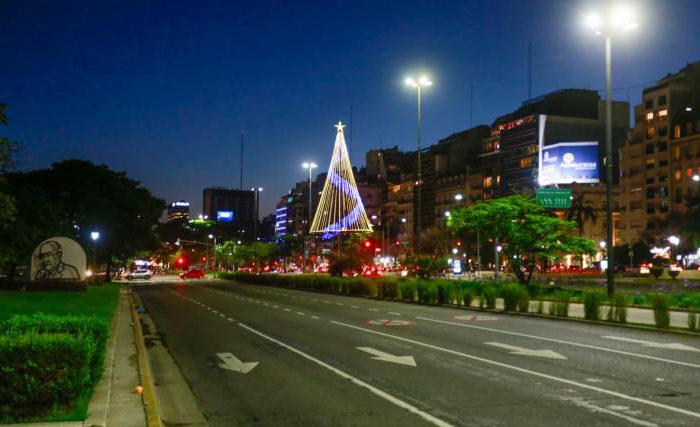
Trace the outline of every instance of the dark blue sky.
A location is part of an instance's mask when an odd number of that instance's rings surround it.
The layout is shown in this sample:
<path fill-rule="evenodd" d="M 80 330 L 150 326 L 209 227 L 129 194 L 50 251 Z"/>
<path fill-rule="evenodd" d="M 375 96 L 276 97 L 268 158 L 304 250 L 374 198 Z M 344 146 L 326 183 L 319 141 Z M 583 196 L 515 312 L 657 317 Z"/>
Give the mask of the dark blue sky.
<path fill-rule="evenodd" d="M 199 214 L 204 186 L 238 186 L 240 128 L 246 128 L 245 187 L 264 186 L 263 205 L 267 213 L 294 182 L 305 178 L 302 161 L 312 159 L 327 169 L 337 120 L 347 121 L 353 105 L 352 158 L 355 165 L 363 164 L 365 150 L 396 145 L 406 150 L 415 148 L 415 93 L 403 87 L 404 75 L 426 70 L 436 83 L 424 96 L 424 140 L 426 144 L 469 127 L 469 85 L 473 85 L 473 124 L 490 123 L 499 115 L 513 111 L 527 96 L 527 45 L 533 43 L 533 96 L 566 87 L 601 89 L 604 85 L 603 40 L 584 31 L 579 19 L 596 2 L 571 0 L 485 1 L 237 1 L 12 1 L 0 3 L 0 101 L 8 104 L 10 126 L 2 132 L 24 144 L 21 169 L 41 168 L 65 158 L 85 158 L 124 171 L 167 201 L 186 198 L 193 204 L 192 213 Z M 613 41 L 613 88 L 636 87 L 614 91 L 615 98 L 639 103 L 641 86 L 700 58 L 700 1 L 693 0 L 636 1 L 643 9 L 638 31 Z"/>

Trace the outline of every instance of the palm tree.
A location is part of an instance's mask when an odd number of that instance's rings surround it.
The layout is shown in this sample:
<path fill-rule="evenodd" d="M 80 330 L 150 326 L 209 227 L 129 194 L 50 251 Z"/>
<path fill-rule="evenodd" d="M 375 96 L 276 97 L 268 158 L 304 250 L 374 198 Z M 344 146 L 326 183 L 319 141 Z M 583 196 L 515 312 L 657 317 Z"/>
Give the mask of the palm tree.
<path fill-rule="evenodd" d="M 594 225 L 597 220 L 597 215 L 594 204 L 589 200 L 584 200 L 584 193 L 579 193 L 574 195 L 571 206 L 567 212 L 566 217 L 567 220 L 576 222 L 579 232 L 579 236 L 582 236 L 584 226 L 585 222 L 590 220 Z"/>

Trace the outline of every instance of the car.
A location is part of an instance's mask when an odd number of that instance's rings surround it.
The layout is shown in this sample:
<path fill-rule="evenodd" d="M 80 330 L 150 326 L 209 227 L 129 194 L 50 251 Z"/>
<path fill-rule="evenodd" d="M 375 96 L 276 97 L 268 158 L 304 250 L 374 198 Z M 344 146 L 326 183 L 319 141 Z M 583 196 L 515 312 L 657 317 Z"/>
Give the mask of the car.
<path fill-rule="evenodd" d="M 181 273 L 179 276 L 181 279 L 198 278 L 200 279 L 205 277 L 205 273 L 204 270 L 198 269 L 192 269 L 188 271 Z"/>
<path fill-rule="evenodd" d="M 142 269 L 136 269 L 138 270 L 131 271 L 124 276 L 127 280 L 143 279 L 147 280 L 151 278 L 152 273 L 148 270 Z"/>

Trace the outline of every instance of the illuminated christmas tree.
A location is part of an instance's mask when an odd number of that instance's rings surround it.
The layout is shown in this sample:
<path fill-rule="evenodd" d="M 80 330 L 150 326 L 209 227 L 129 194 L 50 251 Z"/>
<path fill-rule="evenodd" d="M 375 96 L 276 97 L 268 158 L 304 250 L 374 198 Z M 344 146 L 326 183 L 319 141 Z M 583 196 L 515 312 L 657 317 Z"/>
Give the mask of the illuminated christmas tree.
<path fill-rule="evenodd" d="M 324 233 L 324 238 L 343 232 L 368 232 L 373 230 L 368 218 L 355 181 L 346 145 L 343 131 L 344 125 L 340 122 L 334 127 L 338 128 L 331 161 L 319 204 L 311 226 L 311 233 Z"/>

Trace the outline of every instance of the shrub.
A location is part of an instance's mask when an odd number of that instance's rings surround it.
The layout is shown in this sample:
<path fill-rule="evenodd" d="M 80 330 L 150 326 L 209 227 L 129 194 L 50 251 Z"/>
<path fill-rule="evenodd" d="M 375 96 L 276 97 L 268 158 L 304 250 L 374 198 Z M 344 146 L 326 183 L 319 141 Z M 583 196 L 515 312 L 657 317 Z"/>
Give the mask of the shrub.
<path fill-rule="evenodd" d="M 496 287 L 490 284 L 483 287 L 481 294 L 480 303 L 480 307 L 484 306 L 489 309 L 496 309 L 496 303 L 498 295 L 498 291 Z"/>
<path fill-rule="evenodd" d="M 692 308 L 688 313 L 687 323 L 688 327 L 689 330 L 693 332 L 697 332 L 700 326 L 700 324 L 698 320 L 698 312 L 696 308 Z"/>
<path fill-rule="evenodd" d="M 60 316 L 37 313 L 32 315 L 15 315 L 3 323 L 0 327 L 0 333 L 10 336 L 20 336 L 28 333 L 45 334 L 69 334 L 81 339 L 85 339 L 94 347 L 91 352 L 88 366 L 90 370 L 93 383 L 97 382 L 102 374 L 104 355 L 109 329 L 107 323 L 95 317 L 85 316 Z"/>
<path fill-rule="evenodd" d="M 613 317 L 613 321 L 619 323 L 626 323 L 627 315 L 628 304 L 629 300 L 626 294 L 621 293 L 616 293 L 613 297 L 612 306 L 614 310 Z"/>
<path fill-rule="evenodd" d="M 516 311 L 517 308 L 521 311 L 527 311 L 529 304 L 529 295 L 524 287 L 515 283 L 510 283 L 503 286 L 502 290 L 502 294 L 504 302 L 504 311 Z"/>
<path fill-rule="evenodd" d="M 584 314 L 585 319 L 592 320 L 599 320 L 601 317 L 601 306 L 606 297 L 605 291 L 598 289 L 592 289 L 590 290 L 584 290 L 583 294 Z"/>
<path fill-rule="evenodd" d="M 461 291 L 461 296 L 463 304 L 467 307 L 470 307 L 473 301 L 475 293 L 473 289 L 469 287 L 464 287 Z"/>
<path fill-rule="evenodd" d="M 415 301 L 416 293 L 416 285 L 415 281 L 409 280 L 403 280 L 399 282 L 398 287 L 401 299 L 405 301 L 411 301 L 411 302 Z"/>
<path fill-rule="evenodd" d="M 668 275 L 674 280 L 676 279 L 680 272 L 681 271 L 677 270 L 669 269 L 668 271 Z"/>
<path fill-rule="evenodd" d="M 549 308 L 549 314 L 554 316 L 563 317 L 568 317 L 571 294 L 565 291 L 559 291 L 553 295 L 553 299 L 550 303 Z"/>
<path fill-rule="evenodd" d="M 650 273 L 657 279 L 662 275 L 664 271 L 663 267 L 653 266 L 650 269 Z"/>
<path fill-rule="evenodd" d="M 41 416 L 56 407 L 66 405 L 91 388 L 92 382 L 90 366 L 96 349 L 95 342 L 88 336 L 76 336 L 68 334 L 45 334 L 29 333 L 16 336 L 0 335 L 0 372 L 2 376 L 0 383 L 0 419 L 11 419 L 18 420 L 31 416 Z"/>
<path fill-rule="evenodd" d="M 654 313 L 654 318 L 656 327 L 661 328 L 667 328 L 670 326 L 670 322 L 669 303 L 670 299 L 668 295 L 659 293 L 654 293 L 649 295 L 651 303 Z"/>
<path fill-rule="evenodd" d="M 386 279 L 382 279 L 377 282 L 377 297 L 385 299 L 396 299 L 398 295 L 398 286 L 395 280 Z"/>

